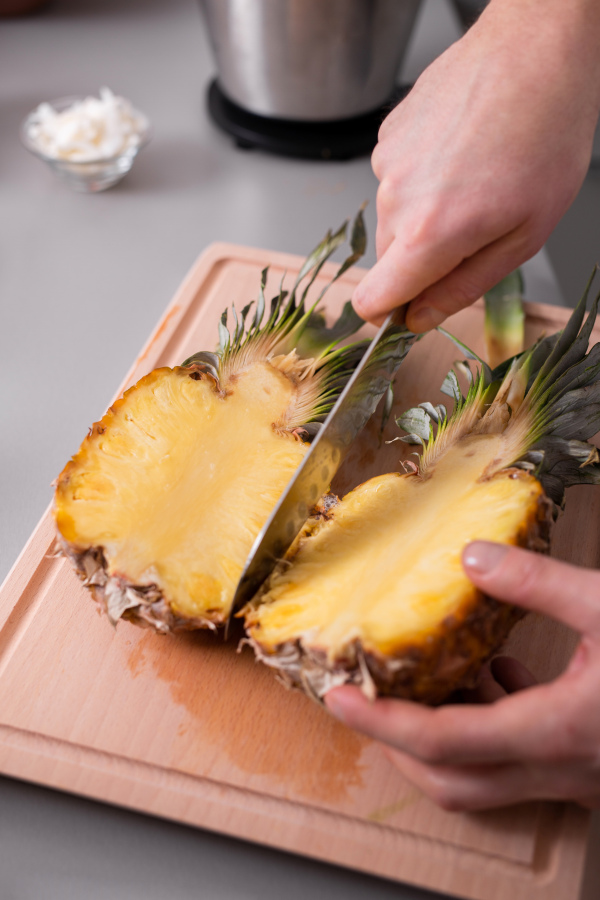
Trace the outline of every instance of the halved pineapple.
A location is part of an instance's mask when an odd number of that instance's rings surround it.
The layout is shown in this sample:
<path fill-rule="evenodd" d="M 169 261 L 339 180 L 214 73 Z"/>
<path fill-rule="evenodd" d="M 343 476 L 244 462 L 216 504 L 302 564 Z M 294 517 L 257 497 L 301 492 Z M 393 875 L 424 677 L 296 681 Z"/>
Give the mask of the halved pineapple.
<path fill-rule="evenodd" d="M 346 226 L 320 243 L 305 263 L 289 296 L 280 290 L 265 318 L 265 269 L 254 314 L 247 305 L 238 319 L 234 309 L 235 330 L 228 334 L 226 313 L 221 320 L 219 352 L 198 352 L 179 367 L 156 369 L 127 391 L 95 426 L 59 477 L 56 487 L 54 513 L 62 547 L 113 622 L 123 616 L 165 630 L 177 628 L 215 627 L 228 619 L 235 588 L 251 546 L 307 449 L 309 439 L 332 406 L 365 349 L 365 340 L 339 349 L 337 344 L 363 324 L 347 304 L 337 324 L 328 330 L 321 315 L 305 308 L 306 293 L 325 261 L 346 237 Z M 337 273 L 336 278 L 361 256 L 365 246 L 364 226 L 359 213 L 351 237 L 352 253 Z"/>
<path fill-rule="evenodd" d="M 483 363 L 464 400 L 455 373 L 450 373 L 442 389 L 456 398 L 455 410 L 449 419 L 444 408 L 426 403 L 400 417 L 399 424 L 411 433 L 406 440 L 423 445 L 419 468 L 403 474 L 394 473 L 373 478 L 312 519 L 256 599 L 243 610 L 249 641 L 262 661 L 278 670 L 287 682 L 320 699 L 331 687 L 349 682 L 360 685 L 367 695 L 386 694 L 437 704 L 459 687 L 469 685 L 485 660 L 500 646 L 521 612 L 480 594 L 463 573 L 461 551 L 471 540 L 482 539 L 547 551 L 551 522 L 567 485 L 584 482 L 600 483 L 600 464 L 597 449 L 583 440 L 600 429 L 600 343 L 585 356 L 598 301 L 582 329 L 585 297 L 562 334 L 553 336 L 493 372 Z"/>

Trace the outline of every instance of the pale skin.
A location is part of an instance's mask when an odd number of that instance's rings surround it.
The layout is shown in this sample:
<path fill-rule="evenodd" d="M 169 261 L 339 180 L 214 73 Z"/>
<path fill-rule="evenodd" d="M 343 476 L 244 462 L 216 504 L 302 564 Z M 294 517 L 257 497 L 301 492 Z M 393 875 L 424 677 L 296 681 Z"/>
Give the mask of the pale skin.
<path fill-rule="evenodd" d="M 577 194 L 587 171 L 600 105 L 600 0 L 493 0 L 476 25 L 425 71 L 408 97 L 384 120 L 372 163 L 380 184 L 377 199 L 377 262 L 358 287 L 352 300 L 362 317 L 377 322 L 392 309 L 405 306 L 407 325 L 416 332 L 427 331 L 472 302 L 540 249 Z M 600 572 L 572 566 L 522 550 L 477 541 L 464 549 L 463 566 L 471 581 L 490 596 L 550 615 L 580 633 L 579 647 L 565 673 L 550 684 L 537 685 L 533 676 L 514 660 L 499 658 L 484 673 L 472 703 L 450 704 L 435 709 L 389 698 L 370 703 L 356 687 L 342 687 L 329 692 L 324 701 L 331 712 L 351 727 L 377 739 L 404 775 L 441 806 L 451 810 L 479 810 L 537 798 L 574 800 L 586 806 L 600 807 Z"/>
<path fill-rule="evenodd" d="M 493 0 L 475 25 L 424 72 L 406 99 L 385 118 L 371 162 L 380 182 L 377 197 L 376 263 L 357 288 L 353 300 L 357 312 L 365 319 L 378 321 L 393 308 L 405 306 L 408 327 L 420 333 L 440 324 L 447 316 L 468 305 L 538 251 L 574 199 L 587 172 L 600 104 L 600 0 Z"/>
<path fill-rule="evenodd" d="M 351 727 L 384 743 L 390 759 L 408 779 L 446 810 L 480 810 L 532 799 L 569 799 L 590 807 L 600 807 L 600 572 L 573 566 L 522 550 L 477 541 L 464 549 L 463 565 L 472 582 L 489 595 L 553 617 L 577 630 L 582 637 L 567 670 L 552 683 L 537 685 L 532 675 L 516 661 L 505 658 L 495 661 L 492 670 L 485 673 L 474 702 L 431 708 L 405 701 L 380 698 L 371 704 L 357 687 L 342 687 L 328 692 L 325 702 L 331 712 Z"/>

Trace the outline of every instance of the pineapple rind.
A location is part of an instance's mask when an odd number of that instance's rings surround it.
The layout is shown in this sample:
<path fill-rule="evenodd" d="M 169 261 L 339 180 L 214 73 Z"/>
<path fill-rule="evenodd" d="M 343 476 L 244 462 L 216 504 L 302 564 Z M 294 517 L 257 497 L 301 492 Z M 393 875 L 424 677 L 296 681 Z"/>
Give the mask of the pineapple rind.
<path fill-rule="evenodd" d="M 360 639 L 352 640 L 332 662 L 328 651 L 304 639 L 290 640 L 274 646 L 261 640 L 252 612 L 269 592 L 269 581 L 254 600 L 241 614 L 246 616 L 247 643 L 251 645 L 258 659 L 277 671 L 286 686 L 300 689 L 319 702 L 331 688 L 347 684 L 358 686 L 371 699 L 377 696 L 390 696 L 435 705 L 440 703 L 456 690 L 471 686 L 484 663 L 500 649 L 514 625 L 524 615 L 522 610 L 484 595 L 471 586 L 465 593 L 453 614 L 440 621 L 429 633 L 426 640 L 398 643 L 391 654 L 365 647 Z M 548 553 L 554 506 L 541 492 L 514 539 L 514 545 Z M 308 523 L 271 580 L 281 571 L 293 564 L 294 557 L 321 521 L 332 513 L 321 510 Z M 521 469 L 506 470 L 506 477 L 530 479 Z"/>
<path fill-rule="evenodd" d="M 69 558 L 81 580 L 90 591 L 100 611 L 107 614 L 111 624 L 116 625 L 121 618 L 135 623 L 143 627 L 151 627 L 159 633 L 167 633 L 177 630 L 216 629 L 222 622 L 222 616 L 208 616 L 184 617 L 176 614 L 159 589 L 153 585 L 146 587 L 127 581 L 121 577 L 108 575 L 106 561 L 101 547 L 94 547 L 79 553 L 70 544 L 59 537 L 59 545 L 65 556 Z"/>

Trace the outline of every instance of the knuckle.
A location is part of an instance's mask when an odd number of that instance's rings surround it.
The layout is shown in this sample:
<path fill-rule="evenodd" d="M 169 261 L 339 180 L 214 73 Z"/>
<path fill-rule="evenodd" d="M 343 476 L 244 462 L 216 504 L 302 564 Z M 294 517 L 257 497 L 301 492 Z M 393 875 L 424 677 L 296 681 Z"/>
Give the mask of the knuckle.
<path fill-rule="evenodd" d="M 450 812 L 459 812 L 467 808 L 465 802 L 460 796 L 455 786 L 445 777 L 435 772 L 431 772 L 426 780 L 424 787 L 425 792 L 434 803 L 443 809 Z"/>
<path fill-rule="evenodd" d="M 568 711 L 553 717 L 548 732 L 541 754 L 544 764 L 557 765 L 564 770 L 565 766 L 593 766 L 597 764 L 598 756 L 597 736 L 591 732 L 589 725 L 590 719 L 588 712 L 577 703 Z"/>
<path fill-rule="evenodd" d="M 450 812 L 461 812 L 465 811 L 469 808 L 466 803 L 458 798 L 448 793 L 441 795 L 440 799 L 435 801 L 443 810 Z"/>
<path fill-rule="evenodd" d="M 378 143 L 373 151 L 371 158 L 371 166 L 374 173 L 380 181 L 383 179 L 385 166 L 386 154 L 382 144 Z"/>
<path fill-rule="evenodd" d="M 428 731 L 424 731 L 419 737 L 417 744 L 417 752 L 420 759 L 429 764 L 439 764 L 444 762 L 446 755 L 443 743 L 438 734 Z"/>
<path fill-rule="evenodd" d="M 381 218 L 388 216 L 395 210 L 398 202 L 399 186 L 394 178 L 390 176 L 386 176 L 381 179 L 377 192 L 376 201 L 377 214 Z"/>
<path fill-rule="evenodd" d="M 506 580 L 506 586 L 511 590 L 511 597 L 518 601 L 529 596 L 538 590 L 541 579 L 544 575 L 544 564 L 547 560 L 530 552 L 511 550 L 507 555 L 505 562 L 504 576 Z M 519 553 L 519 565 L 515 566 L 510 565 L 510 558 L 515 552 Z"/>
<path fill-rule="evenodd" d="M 574 761 L 582 765 L 597 766 L 599 754 L 598 737 L 590 727 L 590 722 L 595 720 L 589 716 L 587 709 L 574 712 L 567 716 L 563 729 L 563 737 L 555 751 L 560 761 Z"/>
<path fill-rule="evenodd" d="M 441 216 L 437 204 L 431 202 L 426 205 L 423 203 L 419 204 L 418 215 L 414 215 L 407 223 L 405 230 L 407 246 L 413 249 L 431 246 L 443 247 L 444 241 L 443 234 L 440 228 Z"/>

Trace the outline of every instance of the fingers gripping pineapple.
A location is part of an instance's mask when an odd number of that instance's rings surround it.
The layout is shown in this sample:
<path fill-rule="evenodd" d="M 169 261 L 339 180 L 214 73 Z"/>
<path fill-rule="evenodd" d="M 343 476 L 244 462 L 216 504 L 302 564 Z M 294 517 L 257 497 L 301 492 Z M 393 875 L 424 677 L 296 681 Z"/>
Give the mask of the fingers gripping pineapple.
<path fill-rule="evenodd" d="M 550 528 L 567 485 L 600 482 L 600 464 L 597 448 L 586 441 L 600 429 L 600 343 L 587 352 L 599 298 L 583 325 L 587 292 L 562 333 L 540 340 L 531 350 L 492 371 L 482 362 L 463 399 L 455 372 L 450 373 L 441 389 L 456 400 L 452 414 L 427 402 L 401 416 L 397 423 L 410 434 L 402 439 L 422 446 L 419 464 L 412 473 L 381 475 L 359 486 L 335 506 L 312 518 L 257 598 L 243 610 L 250 643 L 262 661 L 278 670 L 287 682 L 320 699 L 330 688 L 346 683 L 358 684 L 367 695 L 391 695 L 437 704 L 457 688 L 469 684 L 485 660 L 500 646 L 521 612 L 479 593 L 465 575 L 461 563 L 461 549 L 473 539 L 498 541 L 543 551 L 548 549 Z"/>
<path fill-rule="evenodd" d="M 281 289 L 266 311 L 264 293 L 267 269 L 263 273 L 260 295 L 253 310 L 251 303 L 238 316 L 233 308 L 234 328 L 229 334 L 226 311 L 221 319 L 219 351 L 197 353 L 178 367 L 153 370 L 125 393 L 96 424 L 57 480 L 54 513 L 62 548 L 113 623 L 122 617 L 166 631 L 175 628 L 216 627 L 227 620 L 235 588 L 251 546 L 308 447 L 308 441 L 335 401 L 365 349 L 364 340 L 341 348 L 336 345 L 363 324 L 348 302 L 337 323 L 329 330 L 315 308 L 305 309 L 307 293 L 323 265 L 347 236 L 345 227 L 326 237 L 304 264 L 289 295 Z M 337 272 L 334 281 L 364 253 L 364 224 L 360 213 L 351 232 L 351 254 Z"/>

